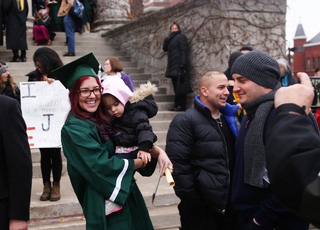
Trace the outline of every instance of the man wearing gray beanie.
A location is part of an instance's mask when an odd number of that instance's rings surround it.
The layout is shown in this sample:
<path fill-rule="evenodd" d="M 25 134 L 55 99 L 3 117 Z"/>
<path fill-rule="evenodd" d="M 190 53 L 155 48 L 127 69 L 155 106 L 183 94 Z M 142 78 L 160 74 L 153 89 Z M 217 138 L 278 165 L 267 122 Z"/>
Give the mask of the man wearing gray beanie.
<path fill-rule="evenodd" d="M 281 74 L 279 65 L 276 60 L 263 51 L 255 50 L 240 56 L 236 59 L 231 69 L 231 74 L 235 81 L 233 91 L 239 94 L 240 103 L 247 113 L 247 115 L 243 117 L 235 148 L 236 163 L 233 182 L 232 201 L 234 208 L 240 211 L 244 229 L 255 229 L 278 230 L 283 229 L 306 230 L 308 229 L 309 224 L 288 211 L 275 199 L 270 190 L 270 183 L 266 169 L 265 146 L 265 134 L 271 121 L 275 115 L 274 102 L 274 97 L 275 93 L 281 86 L 279 79 Z"/>

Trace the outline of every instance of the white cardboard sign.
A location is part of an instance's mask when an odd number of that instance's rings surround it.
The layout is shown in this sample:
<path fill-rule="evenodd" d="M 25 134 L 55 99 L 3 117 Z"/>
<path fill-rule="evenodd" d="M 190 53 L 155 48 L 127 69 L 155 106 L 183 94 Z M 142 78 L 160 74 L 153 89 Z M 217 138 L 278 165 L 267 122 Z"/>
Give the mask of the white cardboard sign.
<path fill-rule="evenodd" d="M 27 126 L 27 131 L 30 148 L 46 148 L 61 147 L 61 130 L 70 109 L 68 94 L 69 91 L 62 85 L 60 81 L 57 80 L 50 84 L 45 81 L 22 82 L 20 83 L 21 99 L 21 104 L 22 114 Z"/>

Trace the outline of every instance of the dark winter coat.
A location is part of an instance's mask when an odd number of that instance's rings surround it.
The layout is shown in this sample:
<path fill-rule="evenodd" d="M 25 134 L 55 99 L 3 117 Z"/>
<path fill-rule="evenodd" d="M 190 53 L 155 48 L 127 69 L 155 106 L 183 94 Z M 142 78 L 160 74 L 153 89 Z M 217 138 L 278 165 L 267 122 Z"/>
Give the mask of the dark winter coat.
<path fill-rule="evenodd" d="M 2 1 L 3 6 L 6 29 L 6 41 L 7 49 L 16 50 L 26 50 L 28 49 L 27 45 L 26 36 L 26 23 L 28 12 L 28 5 L 27 0 L 24 1 L 24 10 L 21 12 L 18 11 L 17 6 L 16 0 L 4 0 L 6 1 Z"/>
<path fill-rule="evenodd" d="M 114 132 L 114 136 L 116 145 L 127 147 L 138 146 L 140 150 L 144 151 L 149 152 L 152 147 L 154 142 L 157 140 L 157 136 L 153 133 L 152 128 L 149 122 L 149 118 L 153 117 L 158 113 L 158 108 L 151 91 L 147 92 L 141 95 L 139 89 L 134 92 L 133 98 L 139 101 L 135 102 L 130 102 L 126 103 L 124 112 L 122 116 L 113 120 Z M 140 94 L 140 98 L 138 99 L 134 96 Z"/>
<path fill-rule="evenodd" d="M 266 158 L 269 177 L 271 181 L 271 188 L 276 197 L 285 207 L 319 227 L 320 227 L 320 179 L 319 175 L 320 167 L 320 140 L 318 134 L 303 111 L 299 106 L 292 104 L 285 104 L 276 109 L 276 115 L 271 124 L 266 137 Z"/>
<path fill-rule="evenodd" d="M 250 129 L 253 120 L 258 109 L 261 108 L 261 103 L 255 111 L 248 111 L 247 109 L 247 114 L 243 117 L 238 137 L 237 138 L 235 148 L 236 163 L 234 173 L 232 200 L 232 204 L 235 209 L 241 211 L 244 220 L 250 221 L 253 217 L 265 230 L 278 229 L 280 225 L 286 229 L 294 229 L 298 230 L 307 229 L 308 223 L 299 218 L 294 215 L 281 205 L 272 192 L 270 186 L 263 188 L 255 187 L 244 182 L 244 175 L 245 155 L 244 146 L 247 134 Z M 272 109 L 268 115 L 265 122 L 263 132 L 263 141 L 266 142 L 265 137 L 266 134 L 269 130 L 270 125 L 274 118 L 275 114 L 275 109 Z M 283 142 L 283 137 L 280 137 L 281 141 L 283 145 L 293 146 L 291 142 Z"/>
<path fill-rule="evenodd" d="M 13 83 L 15 84 L 15 91 L 13 91 L 13 89 L 11 85 L 7 82 L 3 84 L 2 94 L 13 98 L 17 100 L 18 100 L 19 104 L 20 102 L 20 90 L 16 84 L 17 83 Z"/>
<path fill-rule="evenodd" d="M 2 1 L 4 0 L 0 0 L 0 46 L 4 45 L 3 44 L 3 32 L 2 28 L 3 24 L 3 14 L 2 9 L 3 11 L 2 6 Z"/>
<path fill-rule="evenodd" d="M 0 215 L 0 229 L 8 229 L 8 227 L 5 220 L 12 219 L 25 220 L 29 220 L 30 203 L 32 176 L 32 163 L 31 156 L 26 129 L 26 125 L 22 116 L 20 107 L 17 101 L 11 98 L 1 95 L 0 96 L 0 117 L 1 121 L 0 126 L 0 203 L 1 208 Z"/>
<path fill-rule="evenodd" d="M 188 45 L 186 36 L 181 33 L 181 31 L 177 31 L 170 34 L 164 41 L 163 47 L 163 51 L 168 52 L 168 61 L 167 68 L 165 76 L 169 78 L 175 77 L 179 77 L 180 75 L 184 73 L 187 67 L 187 53 Z"/>
<path fill-rule="evenodd" d="M 223 213 L 226 207 L 230 178 L 228 155 L 224 137 L 220 127 L 215 119 L 212 117 L 210 109 L 206 106 L 196 97 L 194 103 L 194 107 L 176 116 L 170 125 L 167 136 L 167 140 L 166 151 L 174 167 L 173 176 L 176 183 L 174 188 L 176 194 L 186 206 L 194 210 L 192 215 L 196 215 L 197 210 L 201 210 L 205 207 L 219 213 Z M 227 104 L 227 108 L 225 108 L 226 115 L 221 111 L 231 130 L 236 138 L 237 133 L 237 128 L 235 120 L 235 114 L 239 107 Z"/>
<path fill-rule="evenodd" d="M 35 69 L 35 70 L 25 75 L 29 77 L 28 80 L 28 82 L 33 81 L 41 81 L 40 71 L 39 73 L 38 69 Z"/>

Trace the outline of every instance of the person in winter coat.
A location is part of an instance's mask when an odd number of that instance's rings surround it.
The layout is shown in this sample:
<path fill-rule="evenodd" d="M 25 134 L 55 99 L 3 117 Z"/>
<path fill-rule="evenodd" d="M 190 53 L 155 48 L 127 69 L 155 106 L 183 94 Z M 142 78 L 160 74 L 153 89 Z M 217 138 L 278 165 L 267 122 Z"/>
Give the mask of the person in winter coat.
<path fill-rule="evenodd" d="M 50 46 L 52 42 L 51 37 L 53 36 L 50 36 L 49 31 L 50 17 L 49 17 L 47 9 L 40 9 L 37 14 L 34 14 L 33 37 L 34 35 L 34 45 L 37 46 L 40 44 L 46 43 L 49 47 Z"/>
<path fill-rule="evenodd" d="M 124 70 L 124 69 L 118 57 L 108 57 L 105 62 L 104 68 L 105 74 L 102 78 L 101 80 L 102 82 L 108 77 L 113 77 L 113 76 L 121 78 L 133 93 L 134 89 L 134 87 L 131 76 L 122 71 Z"/>
<path fill-rule="evenodd" d="M 55 201 L 60 200 L 61 196 L 60 191 L 60 182 L 62 170 L 62 165 L 61 148 L 40 148 L 41 160 L 41 171 L 43 182 L 43 192 L 40 197 L 40 201 L 48 201 L 46 200 Z M 29 73 L 25 76 L 29 76 L 28 81 L 47 81 L 50 85 L 54 80 L 51 76 L 51 72 L 55 69 L 63 65 L 63 64 L 58 54 L 52 49 L 48 47 L 42 47 L 37 49 L 33 56 L 34 63 L 37 69 Z M 53 176 L 53 181 L 51 184 L 51 171 Z"/>
<path fill-rule="evenodd" d="M 234 165 L 234 158 L 233 151 L 235 140 L 237 136 L 237 127 L 235 119 L 235 115 L 239 107 L 226 103 L 229 94 L 228 87 L 228 79 L 223 73 L 216 71 L 210 71 L 203 75 L 199 81 L 200 95 L 195 97 L 194 103 L 194 107 L 176 116 L 171 123 L 167 135 L 167 140 L 166 151 L 174 166 L 173 177 L 175 181 L 174 191 L 181 201 L 178 206 L 180 217 L 182 230 L 206 229 L 219 230 L 226 230 L 237 229 L 236 215 L 231 206 L 231 183 Z"/>
<path fill-rule="evenodd" d="M 53 71 L 51 76 L 61 81 L 64 86 L 69 89 L 69 97 L 71 106 L 71 110 L 61 131 L 61 139 L 64 153 L 67 159 L 67 166 L 68 172 L 73 188 L 82 207 L 86 222 L 86 230 L 108 230 L 127 229 L 152 230 L 153 228 L 144 200 L 133 176 L 135 170 L 142 168 L 148 160 L 139 158 L 131 159 L 121 159 L 114 157 L 113 132 L 111 121 L 104 113 L 101 103 L 101 98 L 102 88 L 97 74 L 99 67 L 99 63 L 91 52 L 90 53 Z M 157 158 L 160 165 L 164 164 L 165 169 L 172 165 L 165 152 L 156 146 L 152 146 L 151 153 L 152 157 Z M 109 200 L 122 206 L 122 209 L 107 216 L 106 211 L 105 200 Z M 152 167 L 154 171 L 155 165 Z"/>
<path fill-rule="evenodd" d="M 26 62 L 26 51 L 28 48 L 26 38 L 26 24 L 28 12 L 28 1 L 24 0 L 7 0 L 2 2 L 2 4 L 5 21 L 6 31 L 6 43 L 7 49 L 11 49 L 13 53 L 13 57 L 12 62 Z M 19 56 L 19 50 L 22 51 Z"/>
<path fill-rule="evenodd" d="M 0 62 L 0 94 L 2 94 L 11 97 L 15 99 L 20 103 L 20 90 L 16 83 L 14 81 L 9 71 L 8 70 L 8 66 L 5 62 L 1 61 Z"/>
<path fill-rule="evenodd" d="M 175 98 L 174 107 L 168 110 L 175 111 L 184 111 L 186 106 L 186 93 L 177 95 L 177 83 L 180 77 L 187 78 L 187 62 L 188 44 L 187 39 L 185 35 L 181 33 L 179 25 L 177 23 L 173 23 L 170 27 L 170 34 L 164 41 L 163 47 L 163 51 L 168 52 L 168 62 L 166 71 L 165 75 L 167 78 L 171 78 L 175 94 Z"/>
<path fill-rule="evenodd" d="M 2 6 L 2 0 L 0 0 L 0 46 L 4 45 L 3 44 L 3 22 L 4 24 L 3 20 L 3 16 L 2 9 L 3 11 Z"/>
<path fill-rule="evenodd" d="M 290 66 L 288 62 L 284 59 L 278 59 L 277 62 L 279 63 L 281 71 L 281 76 L 280 81 L 282 86 L 285 87 L 292 85 L 297 83 L 297 81 L 292 75 Z"/>
<path fill-rule="evenodd" d="M 284 229 L 307 230 L 310 224 L 301 219 L 282 206 L 276 198 L 271 190 L 272 184 L 268 176 L 268 171 L 266 168 L 266 153 L 265 148 L 266 138 L 266 134 L 275 115 L 274 102 L 274 96 L 276 92 L 281 86 L 279 79 L 281 74 L 280 67 L 277 61 L 265 52 L 259 50 L 255 50 L 242 55 L 236 59 L 231 69 L 231 74 L 235 81 L 233 91 L 238 93 L 240 103 L 246 111 L 246 115 L 242 119 L 241 125 L 235 146 L 235 151 L 236 161 L 233 180 L 232 203 L 234 208 L 240 212 L 240 217 L 241 225 L 246 229 L 253 229 L 280 230 Z M 319 129 L 313 116 L 314 128 Z M 291 143 L 286 144 L 291 145 Z"/>
<path fill-rule="evenodd" d="M 102 94 L 102 101 L 105 109 L 112 118 L 114 136 L 113 136 L 116 147 L 115 150 L 115 156 L 120 158 L 129 159 L 141 158 L 150 164 L 151 158 L 150 151 L 154 143 L 157 139 L 156 135 L 153 133 L 152 128 L 149 122 L 149 119 L 157 114 L 158 108 L 153 98 L 152 93 L 156 91 L 156 87 L 149 83 L 141 85 L 139 89 L 133 94 L 121 78 L 111 77 L 105 80 L 102 84 L 103 89 Z M 107 206 L 116 205 L 110 201 L 107 201 Z M 154 158 L 151 164 L 156 165 L 156 159 Z M 109 213 L 114 211 L 115 207 L 108 211 Z M 117 210 L 119 210 L 120 206 L 119 205 Z M 149 174 L 151 175 L 153 171 Z"/>
<path fill-rule="evenodd" d="M 0 215 L 0 230 L 28 230 L 28 221 L 30 217 L 30 204 L 32 180 L 32 162 L 25 121 L 22 116 L 21 108 L 17 100 L 11 98 L 6 96 L 0 95 L 0 143 L 1 141 L 0 150 Z"/>
<path fill-rule="evenodd" d="M 301 83 L 279 89 L 275 96 L 276 115 L 270 126 L 266 140 L 266 153 L 267 167 L 270 179 L 272 185 L 271 189 L 280 202 L 291 211 L 320 228 L 320 156 L 320 142 L 319 133 L 315 131 L 311 124 L 308 116 L 313 98 L 313 88 L 308 75 L 305 73 L 297 73 Z"/>

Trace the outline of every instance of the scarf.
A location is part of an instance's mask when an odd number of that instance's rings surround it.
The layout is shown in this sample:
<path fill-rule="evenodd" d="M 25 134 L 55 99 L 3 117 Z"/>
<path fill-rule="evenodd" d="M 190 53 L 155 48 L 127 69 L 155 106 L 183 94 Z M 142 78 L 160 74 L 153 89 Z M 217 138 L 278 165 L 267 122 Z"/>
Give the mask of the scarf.
<path fill-rule="evenodd" d="M 287 72 L 283 78 L 282 79 L 282 85 L 283 87 L 287 87 L 289 85 L 288 78 L 289 73 Z"/>
<path fill-rule="evenodd" d="M 24 0 L 16 0 L 17 4 L 17 8 L 19 12 L 22 12 L 24 9 Z"/>
<path fill-rule="evenodd" d="M 262 188 L 268 187 L 268 183 L 263 179 L 267 179 L 266 162 L 265 153 L 265 149 L 263 137 L 265 123 L 268 116 L 270 112 L 274 106 L 274 96 L 276 92 L 281 86 L 279 81 L 279 84 L 270 92 L 258 98 L 244 107 L 251 121 L 250 126 L 245 139 L 244 150 L 244 183 L 257 187 Z"/>

